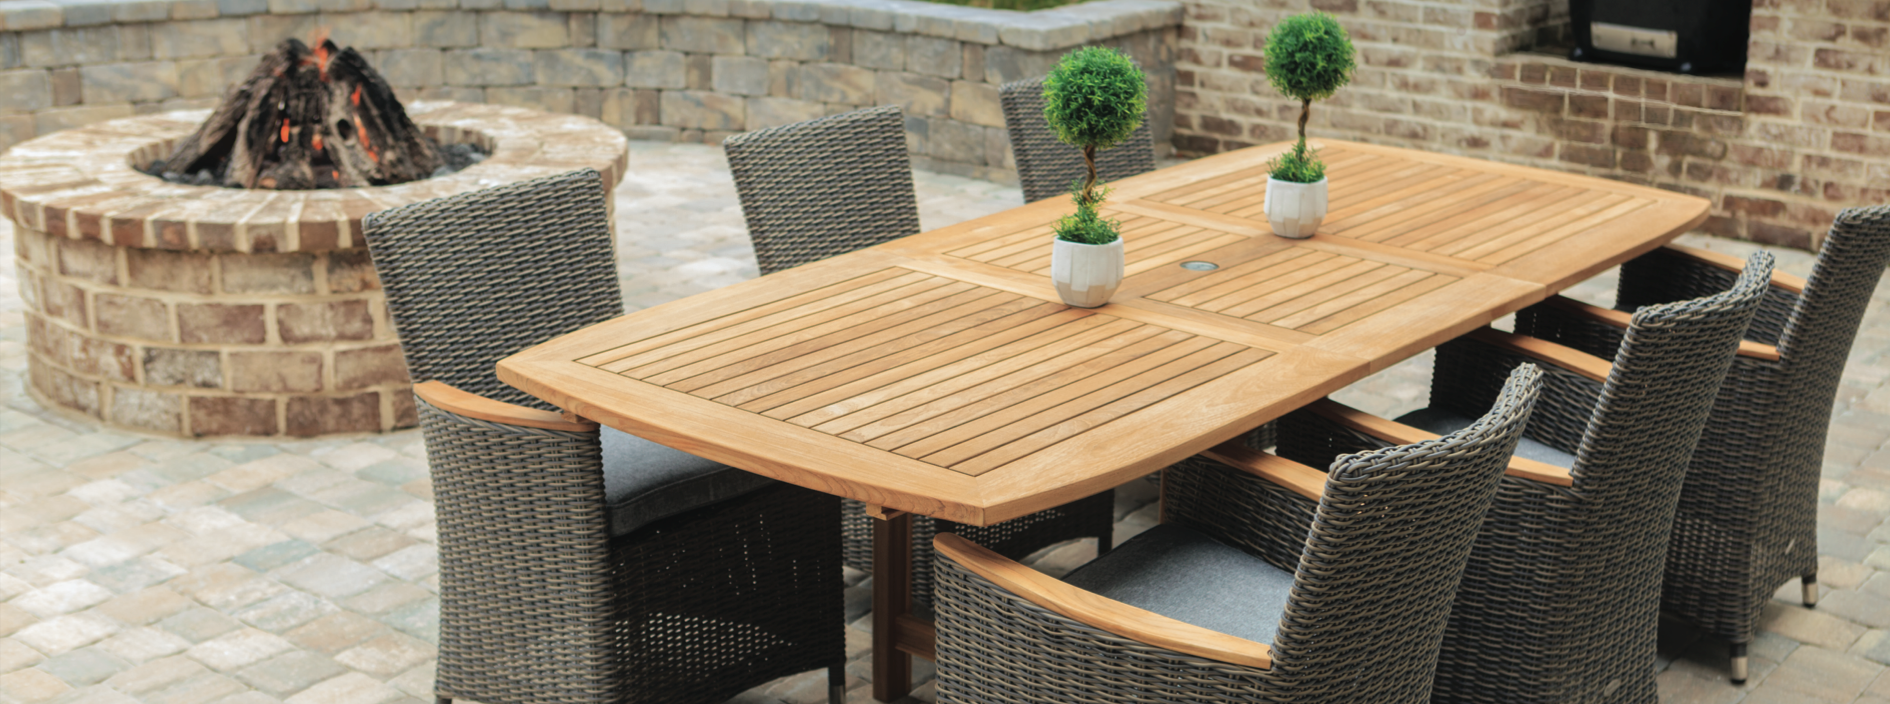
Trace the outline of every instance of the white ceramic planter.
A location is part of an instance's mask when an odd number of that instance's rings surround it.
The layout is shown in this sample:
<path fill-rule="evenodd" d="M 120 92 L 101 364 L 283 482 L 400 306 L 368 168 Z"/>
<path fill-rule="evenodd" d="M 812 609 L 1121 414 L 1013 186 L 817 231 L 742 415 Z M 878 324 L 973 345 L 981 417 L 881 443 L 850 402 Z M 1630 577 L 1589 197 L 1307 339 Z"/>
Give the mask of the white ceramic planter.
<path fill-rule="evenodd" d="M 1063 302 L 1074 307 L 1095 308 L 1106 304 L 1119 285 L 1124 275 L 1123 241 L 1119 238 L 1114 242 L 1103 245 L 1093 245 L 1070 242 L 1059 239 L 1053 240 L 1052 264 L 1051 275 L 1057 291 Z"/>
<path fill-rule="evenodd" d="M 1284 237 L 1297 239 L 1310 237 L 1321 223 L 1328 211 L 1328 182 L 1324 179 L 1309 184 L 1295 183 L 1277 180 L 1269 177 L 1265 202 L 1265 209 L 1274 234 Z"/>

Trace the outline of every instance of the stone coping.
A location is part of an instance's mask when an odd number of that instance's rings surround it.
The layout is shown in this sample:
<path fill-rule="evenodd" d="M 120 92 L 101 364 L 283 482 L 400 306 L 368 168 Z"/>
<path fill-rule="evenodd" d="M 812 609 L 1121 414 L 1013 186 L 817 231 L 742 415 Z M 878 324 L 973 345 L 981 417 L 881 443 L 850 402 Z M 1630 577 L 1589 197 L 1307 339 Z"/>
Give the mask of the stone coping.
<path fill-rule="evenodd" d="M 56 237 L 97 240 L 119 246 L 152 249 L 254 252 L 327 251 L 362 247 L 361 221 L 368 213 L 410 203 L 585 168 L 601 172 L 607 189 L 613 188 L 628 164 L 627 140 L 621 132 L 591 118 L 500 105 L 425 101 L 406 105 L 407 112 L 428 135 L 443 143 L 477 142 L 489 152 L 488 159 L 451 175 L 391 186 L 298 191 L 250 190 L 176 184 L 133 170 L 132 165 L 162 157 L 176 141 L 190 134 L 209 115 L 207 110 L 183 111 L 115 120 L 67 130 L 19 144 L 0 156 L 0 212 L 21 224 Z"/>
<path fill-rule="evenodd" d="M 206 19 L 263 14 L 295 14 L 381 10 L 536 10 L 668 14 L 810 22 L 939 37 L 991 45 L 1008 45 L 1035 51 L 1057 50 L 1145 30 L 1177 25 L 1183 17 L 1182 3 L 1169 0 L 1102 0 L 1031 12 L 996 10 L 908 0 L 0 0 L 0 31 L 18 31 L 129 22 Z"/>

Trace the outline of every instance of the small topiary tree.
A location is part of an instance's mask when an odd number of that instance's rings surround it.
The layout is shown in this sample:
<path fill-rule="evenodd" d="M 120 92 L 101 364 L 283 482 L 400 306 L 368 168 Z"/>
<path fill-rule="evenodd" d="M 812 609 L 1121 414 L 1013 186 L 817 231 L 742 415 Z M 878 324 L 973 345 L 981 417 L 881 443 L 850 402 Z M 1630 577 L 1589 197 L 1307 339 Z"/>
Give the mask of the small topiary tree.
<path fill-rule="evenodd" d="M 1045 116 L 1060 140 L 1081 149 L 1087 168 L 1087 177 L 1071 185 L 1078 213 L 1060 219 L 1054 228 L 1058 239 L 1085 244 L 1107 244 L 1119 239 L 1118 224 L 1101 216 L 1098 210 L 1108 191 L 1097 186 L 1096 152 L 1124 141 L 1140 126 L 1146 106 L 1146 86 L 1143 72 L 1128 56 L 1112 49 L 1087 46 L 1065 55 L 1044 81 Z"/>
<path fill-rule="evenodd" d="M 1324 178 L 1324 166 L 1307 147 L 1305 129 L 1309 118 L 1311 102 L 1329 97 L 1349 82 L 1355 64 L 1354 49 L 1345 30 L 1331 14 L 1310 13 L 1289 17 L 1276 26 L 1268 37 L 1264 48 L 1265 68 L 1270 83 L 1282 93 L 1301 102 L 1302 108 L 1298 121 L 1298 140 L 1293 150 L 1269 163 L 1274 178 L 1297 183 L 1312 183 Z"/>

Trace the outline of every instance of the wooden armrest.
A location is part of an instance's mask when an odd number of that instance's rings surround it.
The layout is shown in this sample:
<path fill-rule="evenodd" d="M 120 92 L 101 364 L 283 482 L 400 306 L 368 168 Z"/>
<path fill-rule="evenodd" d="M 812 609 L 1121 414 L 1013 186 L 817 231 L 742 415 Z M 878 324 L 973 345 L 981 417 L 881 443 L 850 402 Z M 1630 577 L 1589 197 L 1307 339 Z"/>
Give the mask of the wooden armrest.
<path fill-rule="evenodd" d="M 1593 321 L 1621 329 L 1626 329 L 1630 325 L 1632 314 L 1620 311 L 1598 307 L 1555 294 L 1542 303 L 1573 315 L 1581 316 Z M 1769 361 L 1778 361 L 1780 357 L 1778 349 L 1774 346 L 1743 339 L 1737 351 L 1738 356 L 1747 357 Z"/>
<path fill-rule="evenodd" d="M 1494 330 L 1487 327 L 1471 332 L 1466 337 L 1520 355 L 1545 362 L 1599 382 L 1606 382 L 1612 368 L 1611 363 L 1567 346 L 1528 336 Z"/>
<path fill-rule="evenodd" d="M 1316 501 L 1321 498 L 1328 477 L 1325 473 L 1297 462 L 1246 447 L 1243 440 L 1237 438 L 1203 452 L 1205 456 L 1285 488 Z"/>
<path fill-rule="evenodd" d="M 1748 340 L 1742 340 L 1736 353 L 1737 356 L 1775 362 L 1781 359 L 1780 352 L 1776 346 L 1759 343 Z"/>
<path fill-rule="evenodd" d="M 994 584 L 1036 605 L 1066 617 L 1125 638 L 1178 652 L 1228 663 L 1263 669 L 1271 668 L 1270 646 L 1183 622 L 1089 592 L 1037 571 L 954 534 L 945 533 L 935 536 L 934 545 L 938 552 Z"/>
<path fill-rule="evenodd" d="M 598 424 L 586 421 L 572 422 L 555 412 L 529 408 L 491 399 L 459 389 L 439 381 L 427 381 L 413 385 L 415 395 L 436 407 L 459 415 L 504 424 L 572 432 L 593 432 L 598 430 Z"/>
<path fill-rule="evenodd" d="M 1417 428 L 1361 411 L 1327 399 L 1322 399 L 1306 406 L 1305 410 L 1351 430 L 1397 445 L 1408 445 L 1441 437 Z M 1530 459 L 1512 456 L 1505 474 L 1512 477 L 1567 487 L 1573 487 L 1573 480 L 1569 469 Z"/>
<path fill-rule="evenodd" d="M 1746 261 L 1736 256 L 1686 246 L 1669 244 L 1664 249 L 1702 264 L 1734 272 L 1743 272 Z M 1806 284 L 1805 279 L 1774 269 L 1772 277 L 1771 285 L 1795 294 L 1802 294 Z"/>

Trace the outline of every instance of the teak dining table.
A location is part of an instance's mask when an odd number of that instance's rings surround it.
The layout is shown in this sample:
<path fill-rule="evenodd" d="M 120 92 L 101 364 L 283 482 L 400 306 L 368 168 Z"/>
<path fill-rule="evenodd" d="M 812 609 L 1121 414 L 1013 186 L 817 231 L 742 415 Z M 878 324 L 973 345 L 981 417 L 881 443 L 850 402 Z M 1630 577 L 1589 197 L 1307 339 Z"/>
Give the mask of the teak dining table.
<path fill-rule="evenodd" d="M 1466 333 L 1668 241 L 1707 218 L 1705 199 L 1611 180 L 1396 148 L 1328 140 L 1315 143 L 1328 165 L 1330 212 L 1314 237 L 1297 241 L 1272 235 L 1264 213 L 1265 162 L 1291 145 L 1281 143 L 1220 154 L 1118 181 L 1103 211 L 1122 223 L 1127 275 L 1108 305 L 1090 310 L 1062 306 L 1049 278 L 1052 222 L 1073 209 L 1067 199 L 1050 199 L 661 305 L 559 337 L 498 362 L 502 380 L 578 416 L 750 472 L 864 502 L 875 517 L 874 697 L 889 702 L 910 690 L 910 654 L 932 658 L 933 626 L 910 612 L 910 515 L 986 526 L 1105 491 L 1209 448 L 1444 341 Z"/>

